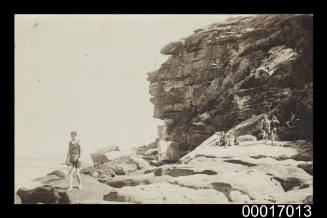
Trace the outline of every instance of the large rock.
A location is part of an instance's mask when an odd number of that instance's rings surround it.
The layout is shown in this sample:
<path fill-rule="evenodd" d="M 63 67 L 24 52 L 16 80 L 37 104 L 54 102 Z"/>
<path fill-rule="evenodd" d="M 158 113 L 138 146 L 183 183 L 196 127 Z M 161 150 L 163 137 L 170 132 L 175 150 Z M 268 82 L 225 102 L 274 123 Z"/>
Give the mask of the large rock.
<path fill-rule="evenodd" d="M 95 178 L 105 177 L 112 178 L 110 177 L 115 177 L 117 175 L 123 175 L 128 174 L 132 172 L 146 168 L 150 166 L 148 162 L 141 158 L 136 156 L 137 155 L 132 155 L 128 156 L 124 156 L 118 157 L 112 160 L 109 160 L 105 163 L 99 164 L 93 167 L 83 169 L 81 172 L 82 173 L 86 175 L 89 175 Z"/>
<path fill-rule="evenodd" d="M 172 141 L 160 140 L 158 143 L 157 147 L 158 151 L 158 160 L 161 161 L 163 160 L 176 161 L 180 158 L 179 152 L 179 148 L 177 143 Z"/>
<path fill-rule="evenodd" d="M 50 173 L 46 175 L 48 176 L 51 175 L 54 175 L 58 177 L 59 178 L 60 178 L 64 179 L 66 176 L 64 172 L 59 170 L 55 170 Z"/>
<path fill-rule="evenodd" d="M 41 182 L 43 184 L 48 184 L 50 182 L 57 180 L 61 180 L 65 178 L 66 177 L 60 177 L 57 175 L 50 174 L 52 175 L 47 175 L 42 177 L 38 177 L 33 180 L 35 182 Z"/>
<path fill-rule="evenodd" d="M 108 162 L 110 160 L 114 159 L 118 156 L 122 156 L 122 154 L 123 153 L 119 152 L 119 146 L 113 145 L 114 146 L 109 146 L 98 149 L 94 154 L 93 152 L 90 156 L 95 166 L 100 164 Z M 113 153 L 113 154 L 110 153 L 114 152 Z"/>
<path fill-rule="evenodd" d="M 97 181 L 97 179 L 82 174 L 82 181 L 83 189 L 78 191 L 77 186 L 77 180 L 75 177 L 73 183 L 74 190 L 67 192 L 69 185 L 69 178 L 64 179 L 60 180 L 56 180 L 49 183 L 50 190 L 61 195 L 57 202 L 60 204 L 75 204 L 86 201 L 101 202 L 105 194 L 109 193 L 112 189 L 107 185 L 103 184 Z M 44 196 L 51 200 L 51 192 L 46 192 Z M 33 201 L 35 202 L 36 197 L 33 197 Z M 44 200 L 42 200 L 45 204 Z"/>
<path fill-rule="evenodd" d="M 91 157 L 94 163 L 94 167 L 95 166 L 108 162 L 109 160 L 105 154 L 101 153 L 95 153 L 91 154 Z"/>
<path fill-rule="evenodd" d="M 292 110 L 302 122 L 297 127 L 278 132 L 281 140 L 312 139 L 313 98 L 312 79 L 312 69 L 313 15 L 276 15 L 262 15 L 236 18 L 233 22 L 228 21 L 212 24 L 208 28 L 198 31 L 186 37 L 184 43 L 180 41 L 173 42 L 162 48 L 161 53 L 171 55 L 159 68 L 149 74 L 151 101 L 154 105 L 154 117 L 168 122 L 164 122 L 167 129 L 167 140 L 176 142 L 184 153 L 194 149 L 216 131 L 228 131 L 232 129 L 236 136 L 249 135 L 259 136 L 258 122 L 262 117 L 262 113 L 275 114 L 283 127 L 288 119 Z"/>
<path fill-rule="evenodd" d="M 95 153 L 91 154 L 91 157 L 93 161 L 95 166 L 101 164 L 114 160 L 119 159 L 125 157 L 137 157 L 135 156 L 137 155 L 130 151 L 109 151 L 111 152 L 101 153 Z"/>
<path fill-rule="evenodd" d="M 58 191 L 53 187 L 48 185 L 44 185 L 30 190 L 26 189 L 19 189 L 16 194 L 19 196 L 23 204 L 34 204 L 39 203 L 52 204 L 58 204 L 61 197 Z"/>
<path fill-rule="evenodd" d="M 124 175 L 135 171 L 139 169 L 141 169 L 141 167 L 133 158 L 124 156 L 124 157 L 119 158 L 100 165 L 94 168 L 95 170 L 99 170 L 105 172 L 109 172 L 110 170 L 110 176 L 111 174 L 110 168 L 111 169 L 115 172 L 116 175 Z"/>

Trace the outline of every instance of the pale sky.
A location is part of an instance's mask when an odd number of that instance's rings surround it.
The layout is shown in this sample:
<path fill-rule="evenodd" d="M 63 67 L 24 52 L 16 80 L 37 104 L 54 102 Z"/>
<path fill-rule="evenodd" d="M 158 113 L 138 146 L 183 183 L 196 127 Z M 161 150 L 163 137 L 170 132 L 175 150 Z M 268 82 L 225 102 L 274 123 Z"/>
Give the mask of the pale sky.
<path fill-rule="evenodd" d="M 230 17 L 232 15 L 15 15 L 15 155 L 22 156 L 62 156 L 66 155 L 71 130 L 77 131 L 84 152 L 89 153 L 100 147 L 110 145 L 118 145 L 123 149 L 151 143 L 157 136 L 157 127 L 163 122 L 153 118 L 153 105 L 149 100 L 149 83 L 146 79 L 148 72 L 158 69 L 168 57 L 160 54 L 160 49 L 168 43 L 189 35 L 196 29 Z"/>

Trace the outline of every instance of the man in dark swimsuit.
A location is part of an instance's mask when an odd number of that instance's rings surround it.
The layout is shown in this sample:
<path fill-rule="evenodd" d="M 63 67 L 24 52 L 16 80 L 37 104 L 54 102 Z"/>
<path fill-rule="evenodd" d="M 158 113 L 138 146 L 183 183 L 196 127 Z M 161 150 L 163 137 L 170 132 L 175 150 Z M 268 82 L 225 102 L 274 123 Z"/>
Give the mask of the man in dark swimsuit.
<path fill-rule="evenodd" d="M 69 169 L 70 185 L 70 186 L 68 190 L 66 191 L 71 191 L 73 188 L 73 170 L 75 169 L 77 177 L 78 182 L 79 184 L 78 188 L 81 190 L 82 189 L 80 171 L 81 163 L 79 159 L 81 155 L 81 148 L 79 142 L 79 140 L 77 140 L 77 134 L 74 130 L 72 133 L 71 131 L 71 136 L 72 140 L 69 142 L 69 146 L 66 159 L 66 164 L 72 167 Z"/>

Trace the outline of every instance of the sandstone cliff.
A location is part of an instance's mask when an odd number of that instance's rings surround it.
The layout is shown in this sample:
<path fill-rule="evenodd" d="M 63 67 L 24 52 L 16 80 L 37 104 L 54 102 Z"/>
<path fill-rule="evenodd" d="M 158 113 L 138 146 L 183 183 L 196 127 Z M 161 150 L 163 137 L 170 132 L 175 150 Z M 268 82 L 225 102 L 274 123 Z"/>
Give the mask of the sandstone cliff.
<path fill-rule="evenodd" d="M 273 111 L 283 125 L 293 111 L 300 120 L 296 129 L 288 130 L 280 135 L 284 140 L 293 139 L 312 139 L 312 133 L 312 28 L 312 15 L 261 15 L 249 17 L 240 17 L 213 24 L 205 28 L 196 30 L 192 35 L 164 46 L 160 53 L 171 56 L 158 70 L 148 73 L 150 84 L 151 101 L 154 105 L 154 117 L 164 120 L 168 133 L 168 140 L 178 143 L 181 151 L 186 152 L 193 149 L 214 133 L 222 130 L 226 131 L 240 123 L 254 116 Z M 248 133 L 256 134 L 255 130 Z"/>

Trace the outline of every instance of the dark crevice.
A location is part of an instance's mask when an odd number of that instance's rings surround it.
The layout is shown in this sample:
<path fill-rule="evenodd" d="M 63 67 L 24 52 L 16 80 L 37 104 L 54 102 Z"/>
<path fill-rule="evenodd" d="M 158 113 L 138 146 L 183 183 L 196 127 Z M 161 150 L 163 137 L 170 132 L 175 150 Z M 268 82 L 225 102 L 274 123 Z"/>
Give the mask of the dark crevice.
<path fill-rule="evenodd" d="M 231 163 L 244 165 L 248 167 L 257 166 L 257 164 L 254 164 L 246 162 L 239 160 L 224 160 L 224 162 L 228 162 Z"/>
<path fill-rule="evenodd" d="M 279 181 L 281 185 L 285 192 L 286 192 L 293 189 L 295 187 L 297 187 L 301 185 L 302 183 L 299 179 L 291 177 L 283 179 L 278 177 L 272 177 L 276 180 Z"/>
<path fill-rule="evenodd" d="M 166 174 L 173 177 L 186 176 L 197 174 L 213 175 L 217 175 L 217 172 L 210 170 L 206 170 L 199 172 L 195 172 L 194 170 L 186 169 L 175 169 L 171 170 L 167 173 Z"/>
<path fill-rule="evenodd" d="M 226 183 L 218 182 L 214 182 L 216 183 L 211 183 L 212 187 L 217 191 L 222 192 L 231 203 L 232 201 L 232 199 L 230 197 L 230 192 L 234 190 L 237 190 L 233 188 L 230 184 Z"/>

